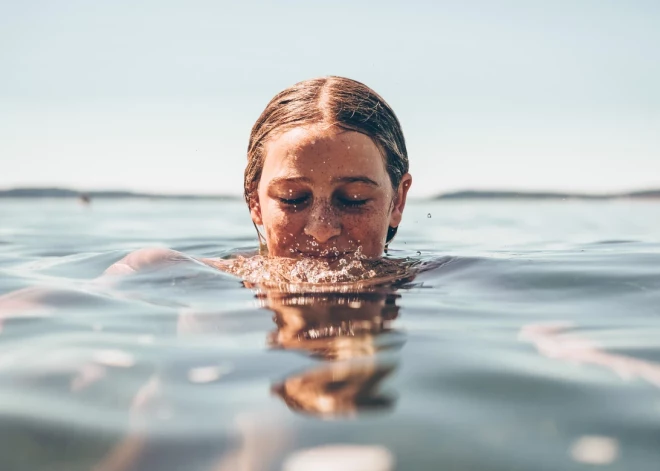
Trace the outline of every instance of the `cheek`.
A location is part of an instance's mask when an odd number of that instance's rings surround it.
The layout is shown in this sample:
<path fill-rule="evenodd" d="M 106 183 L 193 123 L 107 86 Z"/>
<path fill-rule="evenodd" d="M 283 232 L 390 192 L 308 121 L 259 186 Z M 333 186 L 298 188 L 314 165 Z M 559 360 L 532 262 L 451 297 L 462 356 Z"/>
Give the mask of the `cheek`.
<path fill-rule="evenodd" d="M 344 230 L 351 239 L 356 243 L 362 245 L 365 250 L 369 247 L 373 247 L 377 248 L 384 243 L 387 233 L 389 219 L 389 215 L 386 209 L 379 209 L 357 216 L 351 216 L 347 218 L 344 223 Z"/>
<path fill-rule="evenodd" d="M 262 213 L 264 227 L 269 244 L 276 246 L 284 246 L 293 243 L 298 234 L 303 230 L 304 224 L 304 215 L 300 212 L 285 212 L 278 208 L 272 207 Z"/>

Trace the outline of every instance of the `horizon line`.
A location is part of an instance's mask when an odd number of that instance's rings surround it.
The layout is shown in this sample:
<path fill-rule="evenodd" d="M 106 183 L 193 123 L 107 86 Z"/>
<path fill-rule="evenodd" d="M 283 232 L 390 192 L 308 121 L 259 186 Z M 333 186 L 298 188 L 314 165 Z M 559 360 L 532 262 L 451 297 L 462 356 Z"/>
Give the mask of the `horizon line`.
<path fill-rule="evenodd" d="M 191 199 L 243 199 L 243 194 L 225 193 L 169 193 L 149 192 L 121 189 L 82 190 L 69 187 L 51 186 L 18 186 L 7 188 L 0 188 L 0 198 L 37 198 L 41 197 L 60 198 L 72 198 L 85 196 L 100 198 L 130 198 Z M 507 189 L 467 189 L 443 192 L 430 195 L 410 198 L 423 200 L 444 199 L 508 198 L 531 198 L 536 199 L 569 198 L 596 199 L 636 198 L 645 197 L 660 198 L 660 185 L 654 188 L 640 188 L 635 190 L 611 192 L 595 192 L 548 190 L 521 190 L 513 188 Z"/>

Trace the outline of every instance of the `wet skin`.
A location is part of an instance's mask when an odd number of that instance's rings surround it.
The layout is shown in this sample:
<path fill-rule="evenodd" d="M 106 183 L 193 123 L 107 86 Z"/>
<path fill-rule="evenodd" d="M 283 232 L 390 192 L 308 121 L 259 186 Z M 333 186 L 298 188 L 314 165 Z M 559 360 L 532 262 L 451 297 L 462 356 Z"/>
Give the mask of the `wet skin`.
<path fill-rule="evenodd" d="M 397 227 L 401 221 L 407 193 L 412 180 L 410 174 L 405 174 L 398 188 L 394 189 L 386 169 L 384 155 L 370 137 L 360 133 L 325 125 L 295 128 L 273 138 L 266 144 L 264 165 L 256 196 L 250 206 L 253 222 L 263 226 L 269 255 L 296 258 L 305 256 L 335 258 L 354 253 L 361 247 L 360 252 L 368 258 L 376 258 L 382 255 L 385 246 L 388 226 Z"/>

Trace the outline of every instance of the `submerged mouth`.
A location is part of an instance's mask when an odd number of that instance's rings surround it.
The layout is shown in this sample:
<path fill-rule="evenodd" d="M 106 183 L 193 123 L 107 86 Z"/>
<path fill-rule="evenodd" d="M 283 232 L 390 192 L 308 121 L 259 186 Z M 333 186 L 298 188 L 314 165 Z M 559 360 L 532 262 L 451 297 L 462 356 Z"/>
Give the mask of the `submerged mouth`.
<path fill-rule="evenodd" d="M 307 251 L 295 250 L 294 254 L 304 257 L 316 258 L 325 259 L 334 259 L 351 255 L 355 252 L 349 251 L 321 250 L 319 251 Z"/>

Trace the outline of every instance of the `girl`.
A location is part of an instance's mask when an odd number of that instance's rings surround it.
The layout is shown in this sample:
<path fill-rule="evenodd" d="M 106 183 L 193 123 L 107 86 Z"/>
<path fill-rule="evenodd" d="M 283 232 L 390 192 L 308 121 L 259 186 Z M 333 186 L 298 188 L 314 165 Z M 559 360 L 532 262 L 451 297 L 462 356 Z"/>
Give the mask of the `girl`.
<path fill-rule="evenodd" d="M 262 255 L 298 260 L 307 259 L 322 261 L 325 266 L 338 266 L 339 261 L 349 259 L 378 260 L 394 237 L 401 222 L 412 178 L 408 171 L 408 157 L 404 137 L 399 122 L 390 106 L 375 92 L 361 82 L 334 76 L 303 81 L 279 93 L 270 101 L 252 129 L 249 141 L 244 183 L 244 196 L 257 231 Z M 142 249 L 129 255 L 109 268 L 107 274 L 131 273 L 146 267 L 188 259 L 184 255 L 167 249 Z M 241 275 L 245 260 L 238 262 L 204 259 L 204 263 Z"/>

